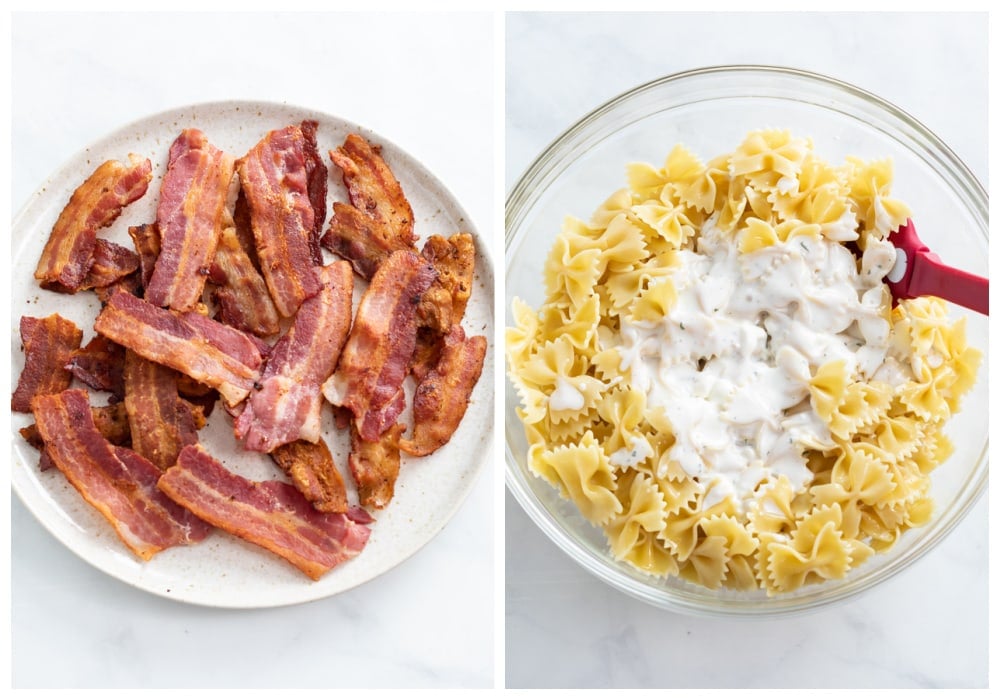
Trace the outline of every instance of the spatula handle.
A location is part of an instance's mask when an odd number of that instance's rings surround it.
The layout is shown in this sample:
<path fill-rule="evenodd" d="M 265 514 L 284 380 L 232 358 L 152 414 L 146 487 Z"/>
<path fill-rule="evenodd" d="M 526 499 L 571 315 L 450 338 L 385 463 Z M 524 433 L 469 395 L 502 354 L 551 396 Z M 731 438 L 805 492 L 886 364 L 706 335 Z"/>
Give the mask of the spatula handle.
<path fill-rule="evenodd" d="M 979 276 L 945 265 L 932 252 L 920 251 L 915 254 L 908 292 L 910 296 L 933 295 L 988 316 L 989 312 L 989 280 Z"/>

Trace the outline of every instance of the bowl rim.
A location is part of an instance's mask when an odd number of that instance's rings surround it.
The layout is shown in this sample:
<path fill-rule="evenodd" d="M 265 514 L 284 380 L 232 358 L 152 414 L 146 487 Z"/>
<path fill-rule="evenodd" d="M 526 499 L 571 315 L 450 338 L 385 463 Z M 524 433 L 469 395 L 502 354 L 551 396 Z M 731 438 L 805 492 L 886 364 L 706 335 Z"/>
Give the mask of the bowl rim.
<path fill-rule="evenodd" d="M 767 597 L 763 608 L 720 600 L 716 606 L 709 607 L 651 587 L 637 569 L 628 580 L 622 580 L 620 572 L 608 566 L 548 516 L 519 481 L 523 476 L 505 435 L 505 486 L 529 517 L 562 552 L 583 569 L 615 589 L 643 602 L 671 611 L 709 617 L 731 618 L 735 617 L 772 618 L 816 612 L 848 598 L 856 598 L 911 566 L 936 547 L 966 516 L 986 492 L 989 473 L 989 433 L 974 466 L 983 472 L 971 483 L 966 483 L 960 491 L 970 491 L 970 497 L 924 541 L 903 556 L 837 590 L 817 594 L 821 596 L 782 600 L 781 596 Z M 821 73 L 785 66 L 761 64 L 720 64 L 671 73 L 642 83 L 607 100 L 588 112 L 563 131 L 536 156 L 511 187 L 505 200 L 505 277 L 510 264 L 511 248 L 519 222 L 515 214 L 529 210 L 534 202 L 527 194 L 539 190 L 537 183 L 562 162 L 556 157 L 562 148 L 603 116 L 631 99 L 669 84 L 718 75 L 755 75 L 759 77 L 775 76 L 832 88 L 852 98 L 867 102 L 899 126 L 909 127 L 910 134 L 947 167 L 952 180 L 963 188 L 973 207 L 972 214 L 983 220 L 982 233 L 989 244 L 988 216 L 989 196 L 983 185 L 962 159 L 937 135 L 912 115 L 886 99 L 853 84 Z M 506 425 L 505 433 L 515 426 Z"/>

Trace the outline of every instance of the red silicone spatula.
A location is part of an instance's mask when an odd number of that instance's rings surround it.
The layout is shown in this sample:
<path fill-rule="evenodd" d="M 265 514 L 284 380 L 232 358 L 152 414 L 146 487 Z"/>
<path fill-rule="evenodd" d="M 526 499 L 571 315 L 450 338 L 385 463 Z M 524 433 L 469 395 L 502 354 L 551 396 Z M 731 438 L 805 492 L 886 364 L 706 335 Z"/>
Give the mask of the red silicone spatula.
<path fill-rule="evenodd" d="M 888 240 L 896 247 L 897 257 L 896 264 L 885 278 L 895 301 L 929 295 L 938 297 L 988 316 L 989 298 L 989 283 L 987 279 L 945 265 L 918 237 L 912 221 L 908 219 L 905 225 L 889 235 Z"/>

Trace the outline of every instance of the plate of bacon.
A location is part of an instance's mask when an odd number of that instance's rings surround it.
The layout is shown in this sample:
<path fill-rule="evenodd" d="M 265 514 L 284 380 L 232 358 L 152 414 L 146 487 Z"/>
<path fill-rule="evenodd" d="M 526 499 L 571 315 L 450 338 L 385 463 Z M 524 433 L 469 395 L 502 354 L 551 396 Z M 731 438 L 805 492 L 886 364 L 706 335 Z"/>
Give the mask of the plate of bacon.
<path fill-rule="evenodd" d="M 41 186 L 13 223 L 12 410 L 14 433 L 13 488 L 35 517 L 73 552 L 111 576 L 155 594 L 195 604 L 236 608 L 267 607 L 311 601 L 353 588 L 396 566 L 433 538 L 457 511 L 491 454 L 493 415 L 493 271 L 487 252 L 461 205 L 424 166 L 388 140 L 344 119 L 284 104 L 225 102 L 180 108 L 127 125 L 77 154 Z"/>

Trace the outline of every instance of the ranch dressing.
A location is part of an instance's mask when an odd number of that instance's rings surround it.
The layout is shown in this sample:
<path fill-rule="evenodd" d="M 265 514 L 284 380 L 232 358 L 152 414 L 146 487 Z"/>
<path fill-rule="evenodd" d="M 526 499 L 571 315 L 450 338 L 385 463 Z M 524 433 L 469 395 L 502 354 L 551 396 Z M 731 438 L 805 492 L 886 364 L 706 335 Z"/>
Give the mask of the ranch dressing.
<path fill-rule="evenodd" d="M 671 276 L 678 298 L 665 317 L 651 322 L 622 319 L 617 337 L 609 339 L 619 348 L 622 370 L 630 373 L 632 386 L 646 393 L 648 407 L 662 407 L 677 439 L 667 456 L 705 488 L 705 508 L 731 495 L 739 507 L 745 507 L 761 484 L 784 475 L 798 491 L 804 489 L 812 478 L 802 451 L 834 446 L 828 428 L 810 405 L 809 381 L 821 364 L 843 360 L 850 376 L 865 380 L 890 374 L 896 381 L 903 370 L 898 360 L 889 357 L 889 325 L 882 315 L 882 281 L 874 269 L 893 265 L 891 246 L 874 248 L 862 274 L 856 257 L 842 245 L 824 237 L 800 236 L 741 255 L 736 237 L 719 231 L 714 217 L 704 224 L 696 249 L 679 251 L 680 263 Z"/>

